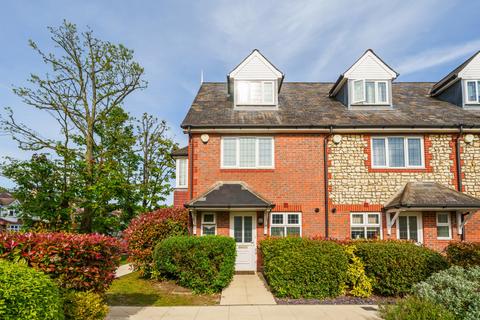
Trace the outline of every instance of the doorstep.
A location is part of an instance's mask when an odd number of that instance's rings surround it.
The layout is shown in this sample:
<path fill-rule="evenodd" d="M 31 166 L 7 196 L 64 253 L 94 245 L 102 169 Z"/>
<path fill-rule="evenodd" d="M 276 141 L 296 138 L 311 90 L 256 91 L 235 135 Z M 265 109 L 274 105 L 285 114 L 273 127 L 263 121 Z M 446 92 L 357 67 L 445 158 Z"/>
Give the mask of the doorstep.
<path fill-rule="evenodd" d="M 229 286 L 222 291 L 220 305 L 275 305 L 276 303 L 272 294 L 269 290 L 261 274 L 256 273 L 254 274 L 235 274 L 232 281 Z"/>

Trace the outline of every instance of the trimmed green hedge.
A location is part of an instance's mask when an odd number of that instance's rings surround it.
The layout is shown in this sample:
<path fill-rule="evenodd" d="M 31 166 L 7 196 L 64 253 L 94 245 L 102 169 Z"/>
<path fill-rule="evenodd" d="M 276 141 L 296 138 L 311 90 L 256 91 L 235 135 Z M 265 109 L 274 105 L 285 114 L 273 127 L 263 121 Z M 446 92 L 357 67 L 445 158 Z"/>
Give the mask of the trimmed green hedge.
<path fill-rule="evenodd" d="M 388 296 L 403 295 L 410 292 L 413 285 L 426 279 L 433 273 L 446 269 L 449 265 L 445 258 L 440 254 L 430 249 L 416 245 L 410 242 L 392 241 L 359 241 L 355 243 L 357 248 L 356 255 L 361 258 L 365 265 L 365 270 L 367 275 L 374 280 L 373 287 L 375 293 Z"/>
<path fill-rule="evenodd" d="M 156 270 L 159 276 L 176 280 L 182 286 L 190 288 L 195 292 L 200 293 L 210 293 L 219 292 L 229 284 L 233 277 L 234 271 L 236 252 L 235 240 L 233 238 L 221 236 L 204 236 L 200 237 L 188 236 L 176 236 L 165 239 L 156 245 L 154 252 L 154 258 Z"/>
<path fill-rule="evenodd" d="M 480 266 L 480 242 L 451 242 L 446 249 L 447 258 L 452 264 L 457 265 L 463 267 L 467 267 Z"/>
<path fill-rule="evenodd" d="M 0 260 L 0 319 L 9 320 L 60 320 L 64 319 L 63 310 L 63 302 L 59 290 L 53 280 L 41 272 L 20 264 L 15 264 L 4 260 Z"/>
<path fill-rule="evenodd" d="M 334 242 L 328 241 L 319 241 L 302 238 L 273 238 L 261 241 L 260 248 L 263 256 L 264 266 L 264 274 L 273 292 L 279 297 L 300 298 L 300 297 L 313 298 L 335 297 L 342 293 L 345 288 L 349 261 L 349 257 L 342 246 Z"/>

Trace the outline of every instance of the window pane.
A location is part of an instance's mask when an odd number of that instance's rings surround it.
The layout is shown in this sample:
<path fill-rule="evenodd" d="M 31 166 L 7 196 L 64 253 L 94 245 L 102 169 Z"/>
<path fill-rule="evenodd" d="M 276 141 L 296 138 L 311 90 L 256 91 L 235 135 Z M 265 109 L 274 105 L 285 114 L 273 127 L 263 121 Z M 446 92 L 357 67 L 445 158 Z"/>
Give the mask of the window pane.
<path fill-rule="evenodd" d="M 369 239 L 379 239 L 380 237 L 380 228 L 378 227 L 367 227 L 367 233 L 366 237 Z"/>
<path fill-rule="evenodd" d="M 203 225 L 203 235 L 215 235 L 215 225 Z"/>
<path fill-rule="evenodd" d="M 297 214 L 288 214 L 288 224 L 299 224 L 299 215 Z"/>
<path fill-rule="evenodd" d="M 252 217 L 250 216 L 245 216 L 243 217 L 244 221 L 244 242 L 252 242 Z"/>
<path fill-rule="evenodd" d="M 260 138 L 258 139 L 259 147 L 259 166 L 272 166 L 273 164 L 273 139 L 271 138 Z"/>
<path fill-rule="evenodd" d="M 476 86 L 477 90 L 476 89 L 478 97 L 477 102 L 480 101 L 480 90 L 479 92 L 480 85 L 480 81 L 477 81 L 477 88 Z"/>
<path fill-rule="evenodd" d="M 404 138 L 388 138 L 389 150 L 389 162 L 391 167 L 403 167 L 405 166 L 404 145 Z"/>
<path fill-rule="evenodd" d="M 239 141 L 239 166 L 242 167 L 255 167 L 256 157 L 255 153 L 256 149 L 256 139 L 254 138 L 240 138 Z"/>
<path fill-rule="evenodd" d="M 242 225 L 242 217 L 240 216 L 235 216 L 234 219 L 234 237 L 236 242 L 242 242 L 243 238 Z"/>
<path fill-rule="evenodd" d="M 448 215 L 450 214 L 446 213 L 438 213 L 437 216 L 437 222 L 439 223 L 443 223 L 448 224 L 449 221 L 448 220 L 449 216 Z"/>
<path fill-rule="evenodd" d="M 249 103 L 257 104 L 261 104 L 263 99 L 262 84 L 261 82 L 250 82 L 250 99 Z"/>
<path fill-rule="evenodd" d="M 417 221 L 417 217 L 415 216 L 410 216 L 408 217 L 409 225 L 409 239 L 412 240 L 417 241 L 418 243 L 418 238 Z"/>
<path fill-rule="evenodd" d="M 407 240 L 408 238 L 408 232 L 407 217 L 405 216 L 401 216 L 399 217 L 398 218 L 399 237 L 399 238 L 403 240 Z"/>
<path fill-rule="evenodd" d="M 474 102 L 477 101 L 476 84 L 477 83 L 473 81 L 469 81 L 468 83 L 467 81 L 467 93 L 468 101 Z"/>
<path fill-rule="evenodd" d="M 448 238 L 450 238 L 450 227 L 448 226 L 437 226 L 437 237 Z"/>
<path fill-rule="evenodd" d="M 249 86 L 248 82 L 244 81 L 239 81 L 237 84 L 237 104 L 245 104 L 249 102 Z"/>
<path fill-rule="evenodd" d="M 362 224 L 364 223 L 363 220 L 364 215 L 362 214 L 352 214 L 352 219 L 351 223 L 354 224 Z"/>
<path fill-rule="evenodd" d="M 373 164 L 375 166 L 386 166 L 385 147 L 385 139 L 372 139 L 372 144 Z"/>
<path fill-rule="evenodd" d="M 287 236 L 300 236 L 300 227 L 287 227 Z"/>
<path fill-rule="evenodd" d="M 365 228 L 361 227 L 352 227 L 351 230 L 351 237 L 352 239 L 356 239 L 365 238 Z"/>
<path fill-rule="evenodd" d="M 272 224 L 283 224 L 283 214 L 272 214 Z"/>
<path fill-rule="evenodd" d="M 235 138 L 223 138 L 223 165 L 226 166 L 236 166 L 236 143 L 237 139 Z"/>
<path fill-rule="evenodd" d="M 366 90 L 366 102 L 369 103 L 375 103 L 375 82 L 365 82 Z"/>
<path fill-rule="evenodd" d="M 377 214 L 368 214 L 368 222 L 366 223 L 371 224 L 379 224 L 379 215 Z"/>
<path fill-rule="evenodd" d="M 378 82 L 378 92 L 379 102 L 384 103 L 388 102 L 387 101 L 387 86 L 386 82 Z"/>
<path fill-rule="evenodd" d="M 271 227 L 271 236 L 276 236 L 281 237 L 285 236 L 284 231 L 285 231 L 284 229 L 286 228 L 282 227 Z"/>
<path fill-rule="evenodd" d="M 180 187 L 186 187 L 187 185 L 187 169 L 188 171 L 187 159 L 177 159 L 177 171 L 176 175 L 177 181 L 177 186 Z"/>
<path fill-rule="evenodd" d="M 213 223 L 214 221 L 214 214 L 204 214 L 203 217 L 203 221 L 207 223 Z"/>
<path fill-rule="evenodd" d="M 273 82 L 264 82 L 263 85 L 263 89 L 264 103 L 269 103 L 273 104 L 274 102 L 273 95 L 274 87 Z"/>
<path fill-rule="evenodd" d="M 421 140 L 417 138 L 413 139 L 408 139 L 408 151 L 409 165 L 412 166 L 421 166 L 422 163 L 421 158 L 422 160 L 421 153 Z"/>
<path fill-rule="evenodd" d="M 361 80 L 356 80 L 358 81 L 354 81 L 354 102 L 360 102 L 364 100 L 364 94 L 363 81 Z"/>

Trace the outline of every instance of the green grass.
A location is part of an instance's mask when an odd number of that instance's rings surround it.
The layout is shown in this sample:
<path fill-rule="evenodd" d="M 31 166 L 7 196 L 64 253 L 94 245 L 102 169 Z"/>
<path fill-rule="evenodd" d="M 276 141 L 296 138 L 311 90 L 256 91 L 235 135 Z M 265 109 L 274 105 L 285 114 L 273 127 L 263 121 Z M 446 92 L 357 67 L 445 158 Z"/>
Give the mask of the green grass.
<path fill-rule="evenodd" d="M 203 305 L 213 305 L 218 304 L 219 299 L 219 295 L 197 295 L 193 294 L 188 290 L 179 286 L 172 282 L 168 281 L 163 282 L 152 280 L 142 279 L 137 271 L 115 280 L 106 295 L 107 303 L 112 306 L 180 306 Z"/>
<path fill-rule="evenodd" d="M 123 255 L 121 256 L 120 265 L 124 265 L 128 263 L 128 257 L 127 255 Z"/>

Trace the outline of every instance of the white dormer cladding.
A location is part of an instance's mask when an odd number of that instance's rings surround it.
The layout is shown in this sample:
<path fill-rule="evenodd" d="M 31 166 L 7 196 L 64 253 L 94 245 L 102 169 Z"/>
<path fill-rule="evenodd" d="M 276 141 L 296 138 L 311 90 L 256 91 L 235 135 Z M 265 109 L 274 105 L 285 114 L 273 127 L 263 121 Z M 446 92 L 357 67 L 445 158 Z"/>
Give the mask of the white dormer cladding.
<path fill-rule="evenodd" d="M 469 107 L 480 107 L 480 54 L 477 52 L 458 74 L 458 78 L 462 80 L 463 105 Z"/>
<path fill-rule="evenodd" d="M 331 91 L 330 96 L 336 97 L 339 92 L 343 90 L 342 95 L 342 101 L 350 108 L 364 109 L 366 107 L 392 107 L 392 81 L 399 75 L 387 65 L 370 49 L 369 49 L 344 73 Z"/>
<path fill-rule="evenodd" d="M 284 75 L 256 49 L 248 56 L 232 71 L 228 75 L 228 80 L 229 92 L 232 96 L 235 107 L 245 109 L 255 109 L 254 107 L 266 108 L 267 107 L 276 108 L 278 104 L 278 94 Z"/>

